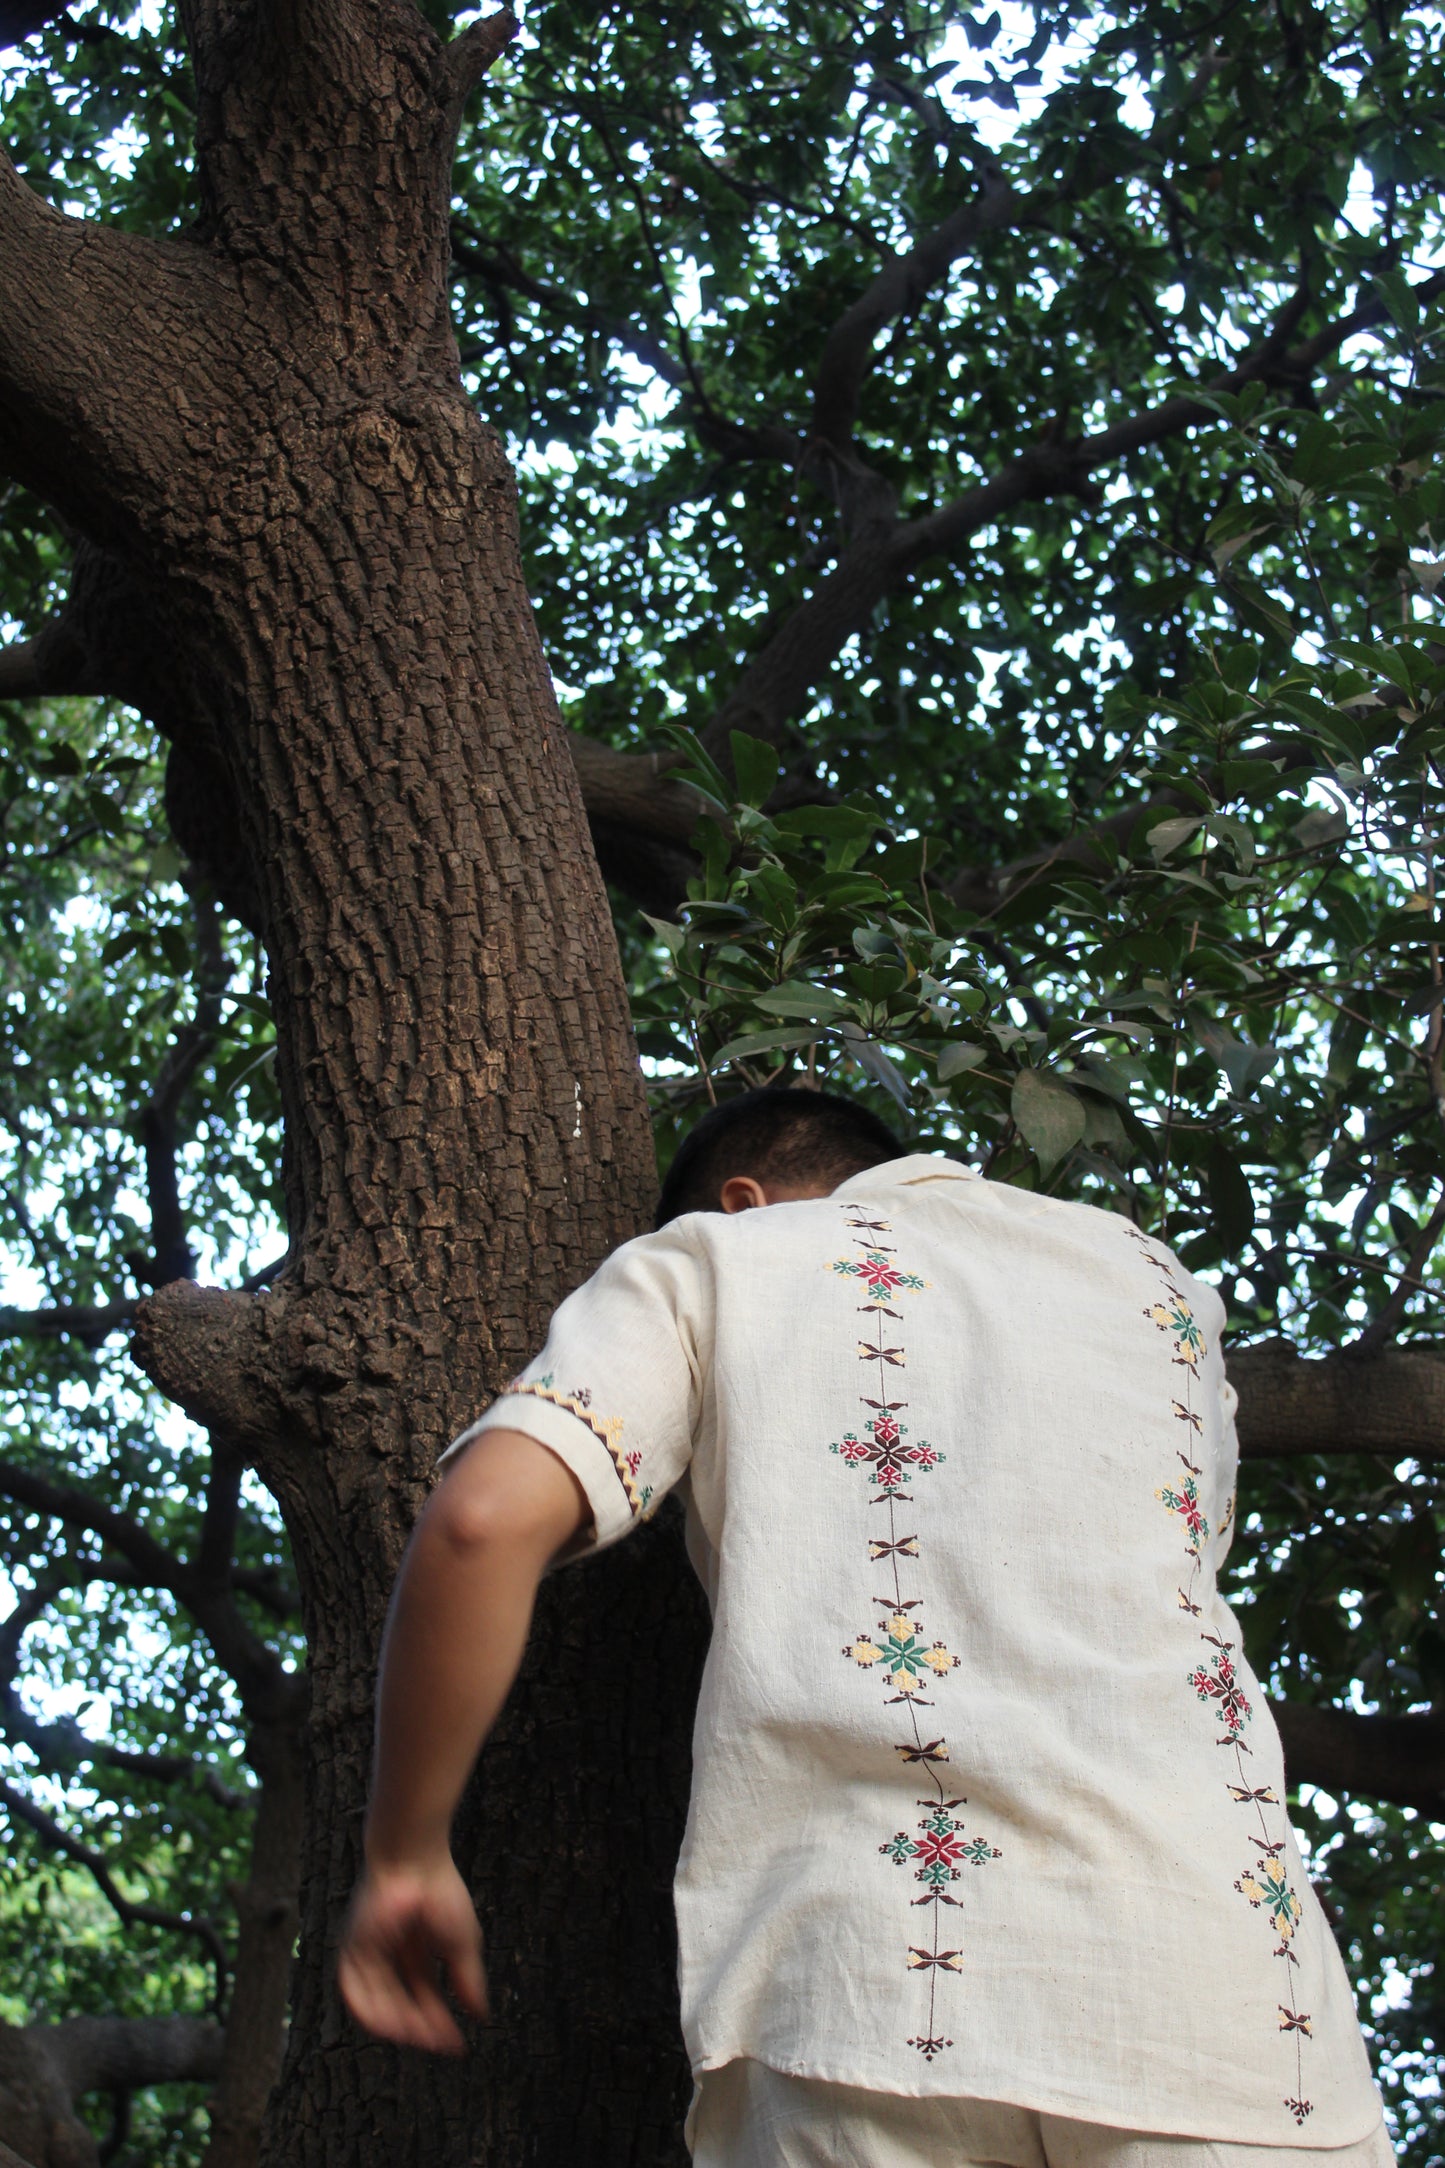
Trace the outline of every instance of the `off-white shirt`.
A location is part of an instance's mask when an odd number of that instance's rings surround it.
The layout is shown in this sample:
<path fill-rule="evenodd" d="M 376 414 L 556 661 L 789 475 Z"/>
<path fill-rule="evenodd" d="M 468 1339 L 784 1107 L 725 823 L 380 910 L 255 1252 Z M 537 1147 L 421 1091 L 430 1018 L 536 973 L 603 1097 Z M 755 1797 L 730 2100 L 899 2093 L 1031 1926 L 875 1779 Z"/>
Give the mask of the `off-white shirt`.
<path fill-rule="evenodd" d="M 968 2095 L 1135 2129 L 1262 2145 L 1330 2147 L 1368 2136 L 1381 2116 L 1345 1973 L 1287 1822 L 1280 1741 L 1215 1577 L 1230 1541 L 1237 1448 L 1219 1344 L 1221 1300 L 1122 1217 L 983 1181 L 950 1161 L 913 1155 L 848 1180 L 827 1199 L 687 1217 L 621 1248 L 557 1313 L 544 1351 L 470 1432 L 501 1425 L 533 1435 L 572 1468 L 592 1505 L 598 1547 L 621 1538 L 686 1476 L 690 1546 L 716 1622 L 696 1720 L 693 1795 L 676 1884 L 683 2028 L 696 2071 L 751 2056 L 780 2070 L 906 2095 Z"/>

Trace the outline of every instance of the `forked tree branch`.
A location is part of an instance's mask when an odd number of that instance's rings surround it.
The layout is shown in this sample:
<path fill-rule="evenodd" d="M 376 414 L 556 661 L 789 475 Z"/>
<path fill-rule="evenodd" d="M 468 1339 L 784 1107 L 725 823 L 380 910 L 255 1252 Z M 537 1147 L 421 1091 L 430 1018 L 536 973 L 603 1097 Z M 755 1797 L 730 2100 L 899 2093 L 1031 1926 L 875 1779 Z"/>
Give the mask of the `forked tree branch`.
<path fill-rule="evenodd" d="M 825 341 L 816 371 L 811 434 L 841 448 L 852 436 L 864 384 L 871 369 L 876 335 L 888 324 L 916 309 L 925 296 L 984 235 L 1044 217 L 1048 204 L 1018 194 L 995 165 L 983 167 L 979 193 L 907 250 L 886 262 L 862 294 L 834 324 Z"/>
<path fill-rule="evenodd" d="M 776 743 L 846 644 L 882 601 L 926 562 L 961 549 L 975 533 L 1032 503 L 1061 495 L 1094 496 L 1098 472 L 1137 450 L 1218 420 L 1214 410 L 1197 395 L 1179 395 L 1094 435 L 1033 444 L 984 482 L 935 512 L 897 523 L 884 541 L 871 529 L 844 552 L 836 565 L 753 659 L 701 736 L 714 757 L 725 759 L 729 733 L 737 727 Z M 1389 312 L 1383 299 L 1371 298 L 1296 346 L 1284 343 L 1301 312 L 1302 296 L 1294 295 L 1269 335 L 1239 365 L 1198 387 L 1205 396 L 1237 392 L 1256 380 L 1304 389 L 1320 364 L 1348 338 L 1384 322 Z M 1423 303 L 1445 290 L 1445 271 L 1420 282 L 1414 290 Z"/>

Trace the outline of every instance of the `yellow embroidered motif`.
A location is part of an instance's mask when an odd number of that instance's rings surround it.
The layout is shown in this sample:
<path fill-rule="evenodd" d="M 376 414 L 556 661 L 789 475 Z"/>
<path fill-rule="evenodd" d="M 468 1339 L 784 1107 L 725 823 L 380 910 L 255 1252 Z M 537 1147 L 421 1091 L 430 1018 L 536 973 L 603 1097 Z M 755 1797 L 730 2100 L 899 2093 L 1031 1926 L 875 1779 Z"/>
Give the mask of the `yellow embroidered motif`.
<path fill-rule="evenodd" d="M 651 1486 L 639 1486 L 636 1480 L 636 1456 L 624 1455 L 618 1442 L 624 1427 L 623 1417 L 599 1417 L 583 1400 L 541 1383 L 517 1379 L 508 1386 L 507 1393 L 534 1397 L 563 1409 L 585 1424 L 607 1450 L 635 1518 L 643 1512 L 652 1495 Z"/>

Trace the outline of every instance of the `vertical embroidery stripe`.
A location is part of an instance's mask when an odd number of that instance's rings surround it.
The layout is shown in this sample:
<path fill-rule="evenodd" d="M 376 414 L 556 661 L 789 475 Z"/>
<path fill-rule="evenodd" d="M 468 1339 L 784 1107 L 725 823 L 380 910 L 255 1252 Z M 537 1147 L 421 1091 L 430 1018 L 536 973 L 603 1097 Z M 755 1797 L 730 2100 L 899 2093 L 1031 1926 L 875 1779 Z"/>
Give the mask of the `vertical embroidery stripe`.
<path fill-rule="evenodd" d="M 912 1736 L 893 1747 L 906 1766 L 918 1768 L 933 1792 L 915 1802 L 924 1812 L 912 1830 L 901 1830 L 877 1849 L 896 1866 L 908 1865 L 922 1893 L 909 1902 L 930 1912 L 929 1940 L 905 1946 L 904 1965 L 927 1976 L 927 2014 L 924 2029 L 907 2041 L 930 2062 L 955 2044 L 938 2030 L 938 1975 L 963 1970 L 964 1951 L 943 1945 L 941 1908 L 960 1904 L 952 1889 L 969 1867 L 983 1866 L 1003 1855 L 984 1838 L 968 1833 L 958 1810 L 968 1802 L 950 1794 L 940 1771 L 950 1760 L 945 1734 L 925 1739 L 920 1710 L 933 1707 L 931 1693 L 960 1663 L 942 1640 L 928 1640 L 919 1617 L 923 1599 L 905 1594 L 904 1565 L 923 1558 L 923 1538 L 900 1518 L 901 1507 L 917 1519 L 913 1479 L 931 1475 L 947 1458 L 900 1419 L 908 1410 L 899 1375 L 908 1365 L 897 1304 L 904 1296 L 927 1291 L 928 1282 L 899 1268 L 896 1250 L 880 1239 L 892 1233 L 891 1222 L 867 1218 L 862 1206 L 847 1205 L 845 1221 L 858 1254 L 833 1261 L 834 1273 L 860 1282 L 867 1336 L 856 1341 L 857 1358 L 869 1367 L 862 1419 L 829 1449 L 875 1493 L 869 1505 L 883 1508 L 884 1526 L 867 1537 L 868 1562 L 884 1566 L 891 1587 L 872 1599 L 880 1614 L 877 1623 L 844 1646 L 842 1653 L 888 1688 L 884 1702 L 906 1707 Z"/>
<path fill-rule="evenodd" d="M 1225 1780 L 1231 1800 L 1247 1809 L 1255 1824 L 1253 1865 L 1238 1876 L 1233 1887 L 1255 1909 L 1265 1913 L 1278 1940 L 1273 1956 L 1298 1970 L 1299 1961 L 1292 1946 L 1302 1918 L 1302 1906 L 1286 1865 L 1287 1822 L 1282 1801 L 1270 1785 L 1253 1783 L 1244 1758 L 1252 1752 L 1245 1736 L 1254 1712 L 1241 1687 L 1234 1661 L 1235 1643 L 1199 1629 L 1198 1638 L 1206 1651 L 1184 1675 L 1199 1702 L 1209 1709 L 1220 1732 L 1216 1744 L 1229 1754 L 1235 1780 Z M 1199 1493 L 1200 1466 L 1192 1460 L 1195 1436 L 1202 1435 L 1202 1421 L 1196 1407 L 1200 1363 L 1208 1350 L 1191 1307 L 1178 1286 L 1170 1262 L 1158 1254 L 1136 1228 L 1127 1230 L 1141 1248 L 1141 1259 L 1154 1272 L 1163 1293 L 1142 1312 L 1173 1344 L 1172 1364 L 1180 1372 L 1179 1397 L 1172 1397 L 1172 1419 L 1184 1425 L 1185 1450 L 1175 1448 L 1182 1473 L 1158 1486 L 1154 1496 L 1179 1521 L 1189 1568 L 1178 1595 L 1180 1613 L 1196 1621 L 1203 1615 L 1196 1593 L 1210 1531 Z M 1291 2007 L 1297 1998 L 1291 1989 L 1289 2003 L 1279 2003 L 1279 2032 L 1293 2036 L 1295 2090 L 1283 2100 L 1298 2126 L 1314 2111 L 1304 2095 L 1303 2040 L 1312 2037 L 1311 2014 Z M 1226 1528 L 1234 1510 L 1232 1499 L 1223 1516 Z"/>

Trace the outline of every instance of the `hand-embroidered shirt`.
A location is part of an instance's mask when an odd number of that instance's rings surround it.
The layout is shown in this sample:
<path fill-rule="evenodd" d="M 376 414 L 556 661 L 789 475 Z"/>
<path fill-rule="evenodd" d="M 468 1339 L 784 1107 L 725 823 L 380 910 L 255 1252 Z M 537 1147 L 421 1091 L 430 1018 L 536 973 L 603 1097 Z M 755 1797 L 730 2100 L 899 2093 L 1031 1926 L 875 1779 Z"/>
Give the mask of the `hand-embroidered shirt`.
<path fill-rule="evenodd" d="M 1121 1217 L 986 1182 L 944 1159 L 910 1156 L 848 1180 L 827 1199 L 685 1218 L 621 1248 L 557 1313 L 545 1350 L 458 1444 L 491 1426 L 522 1429 L 564 1459 L 591 1500 L 598 1546 L 620 1538 L 687 1477 L 689 1542 L 716 1620 L 696 1724 L 693 1796 L 677 1881 L 683 2023 L 696 2070 L 751 2056 L 781 2070 L 902 2094 L 964 2094 L 1129 2128 L 1260 2145 L 1337 2146 L 1367 2136 L 1381 2115 L 1344 1970 L 1287 1823 L 1280 1742 L 1215 1577 L 1230 1540 L 1237 1449 L 1219 1344 L 1221 1301 Z"/>

